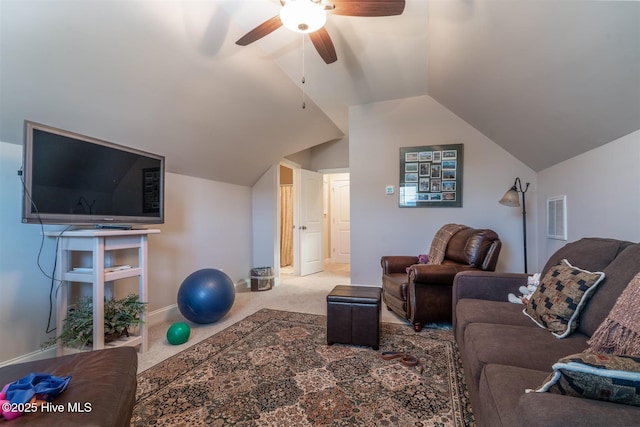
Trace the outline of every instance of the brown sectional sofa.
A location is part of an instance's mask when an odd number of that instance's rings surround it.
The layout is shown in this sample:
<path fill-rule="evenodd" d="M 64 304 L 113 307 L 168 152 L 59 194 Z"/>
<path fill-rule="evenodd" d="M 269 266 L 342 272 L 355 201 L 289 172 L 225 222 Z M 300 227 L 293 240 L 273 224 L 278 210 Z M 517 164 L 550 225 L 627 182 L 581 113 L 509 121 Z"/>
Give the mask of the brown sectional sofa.
<path fill-rule="evenodd" d="M 640 270 L 640 244 L 612 239 L 586 238 L 568 244 L 556 252 L 545 265 L 541 275 L 565 257 L 574 266 L 591 271 L 603 271 L 606 276 L 580 314 L 578 329 L 566 338 L 560 339 L 536 325 L 522 313 L 523 306 L 507 302 L 508 293 L 519 294 L 518 287 L 526 285 L 527 275 L 484 272 L 463 272 L 456 276 L 453 289 L 454 332 L 461 356 L 473 411 L 479 426 L 545 426 L 640 426 L 640 407 L 547 393 L 525 393 L 526 389 L 537 389 L 552 371 L 552 365 L 564 356 L 585 351 L 589 347 L 587 341 L 606 317 L 625 287 Z"/>

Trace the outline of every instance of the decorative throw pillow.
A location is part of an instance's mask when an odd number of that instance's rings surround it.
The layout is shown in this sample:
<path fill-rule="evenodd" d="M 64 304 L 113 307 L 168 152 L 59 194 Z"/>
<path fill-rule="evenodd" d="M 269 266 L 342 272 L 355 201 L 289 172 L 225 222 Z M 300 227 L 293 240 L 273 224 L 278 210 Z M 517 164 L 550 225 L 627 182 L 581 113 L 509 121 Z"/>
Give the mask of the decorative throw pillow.
<path fill-rule="evenodd" d="M 535 390 L 527 390 L 527 392 L 548 392 L 597 400 L 601 400 L 636 406 L 640 406 L 640 357 L 621 356 L 586 353 L 580 353 L 561 358 L 553 366 L 554 372 L 547 377 L 542 386 Z"/>
<path fill-rule="evenodd" d="M 640 299 L 640 274 L 638 272 L 618 298 L 614 306 L 607 317 L 594 333 L 587 343 L 591 346 L 588 351 L 596 353 L 610 353 L 620 355 L 627 355 L 640 356 L 640 310 L 638 306 Z"/>
<path fill-rule="evenodd" d="M 604 278 L 604 272 L 590 272 L 573 266 L 564 258 L 555 266 L 549 269 L 541 280 L 539 285 L 532 295 L 529 302 L 522 311 L 542 328 L 546 328 L 559 338 L 563 338 L 569 335 L 576 329 L 580 312 L 598 285 Z"/>

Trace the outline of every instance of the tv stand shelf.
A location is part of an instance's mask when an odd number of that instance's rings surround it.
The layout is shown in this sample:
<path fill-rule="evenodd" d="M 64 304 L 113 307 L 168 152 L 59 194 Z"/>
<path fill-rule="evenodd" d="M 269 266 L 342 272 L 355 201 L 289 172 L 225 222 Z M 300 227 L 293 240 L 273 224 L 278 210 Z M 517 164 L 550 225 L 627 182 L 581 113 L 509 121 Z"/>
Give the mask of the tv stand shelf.
<path fill-rule="evenodd" d="M 113 229 L 80 229 L 61 232 L 45 232 L 46 236 L 59 239 L 58 245 L 56 278 L 60 283 L 57 300 L 57 332 L 62 330 L 69 303 L 70 286 L 75 283 L 92 283 L 92 298 L 94 302 L 93 321 L 93 350 L 123 345 L 139 346 L 139 352 L 146 352 L 148 345 L 148 327 L 145 321 L 145 313 L 141 317 L 142 322 L 139 328 L 139 334 L 104 344 L 104 311 L 105 283 L 133 277 L 138 277 L 138 294 L 141 301 L 147 302 L 147 235 L 161 233 L 156 229 L 115 230 Z M 112 266 L 112 255 L 116 251 L 130 249 L 138 250 L 138 266 Z M 91 252 L 92 267 L 73 266 L 73 252 Z M 64 355 L 64 347 L 58 344 L 57 355 Z"/>
<path fill-rule="evenodd" d="M 121 270 L 109 272 L 104 271 L 104 282 L 108 282 L 127 278 L 141 276 L 141 268 L 137 267 L 135 268 L 130 268 L 126 270 Z M 93 283 L 94 279 L 93 271 L 79 272 L 71 270 L 64 273 L 63 276 L 63 280 L 67 282 Z"/>

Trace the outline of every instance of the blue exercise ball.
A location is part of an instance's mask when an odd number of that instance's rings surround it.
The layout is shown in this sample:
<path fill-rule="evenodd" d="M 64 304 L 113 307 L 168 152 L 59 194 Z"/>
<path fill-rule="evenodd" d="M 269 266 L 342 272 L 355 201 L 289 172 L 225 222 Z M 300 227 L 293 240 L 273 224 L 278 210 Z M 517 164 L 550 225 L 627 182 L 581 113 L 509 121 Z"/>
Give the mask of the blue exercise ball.
<path fill-rule="evenodd" d="M 202 269 L 192 273 L 184 280 L 179 289 L 177 299 L 178 308 L 183 316 L 187 319 L 193 322 L 203 324 L 212 323 L 217 321 L 226 315 L 234 303 L 235 297 L 235 289 L 233 281 L 222 271 L 215 269 Z"/>

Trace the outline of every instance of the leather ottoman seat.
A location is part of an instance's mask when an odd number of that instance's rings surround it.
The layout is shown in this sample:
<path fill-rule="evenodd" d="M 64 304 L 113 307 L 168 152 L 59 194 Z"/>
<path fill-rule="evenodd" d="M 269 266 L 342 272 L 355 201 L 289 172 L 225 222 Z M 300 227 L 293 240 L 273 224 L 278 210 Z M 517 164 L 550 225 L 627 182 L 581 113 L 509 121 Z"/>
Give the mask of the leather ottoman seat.
<path fill-rule="evenodd" d="M 129 426 L 135 401 L 137 382 L 137 370 L 138 362 L 136 350 L 131 347 L 121 347 L 117 348 L 98 350 L 0 367 L 0 387 L 20 379 L 31 373 L 45 373 L 57 376 L 72 376 L 67 389 L 54 399 L 52 404 L 65 408 L 59 412 L 39 411 L 25 414 L 10 421 L 0 421 L 0 425 L 17 426 Z"/>
<path fill-rule="evenodd" d="M 370 346 L 375 350 L 379 349 L 380 333 L 381 288 L 364 286 L 353 286 L 337 285 L 327 297 L 327 343 L 331 345 L 337 343 Z"/>

